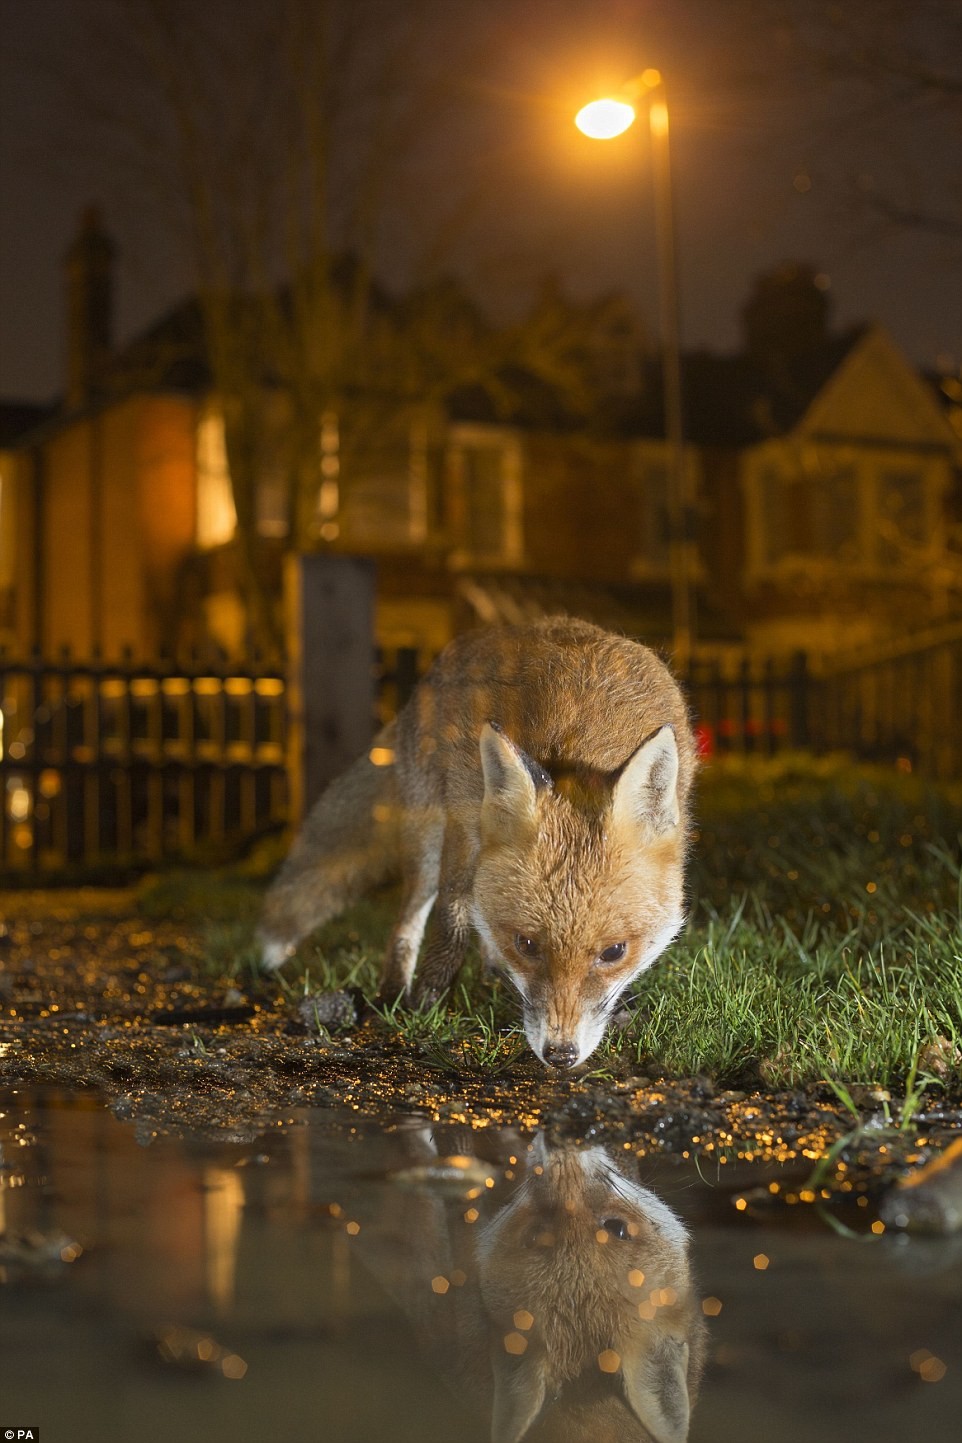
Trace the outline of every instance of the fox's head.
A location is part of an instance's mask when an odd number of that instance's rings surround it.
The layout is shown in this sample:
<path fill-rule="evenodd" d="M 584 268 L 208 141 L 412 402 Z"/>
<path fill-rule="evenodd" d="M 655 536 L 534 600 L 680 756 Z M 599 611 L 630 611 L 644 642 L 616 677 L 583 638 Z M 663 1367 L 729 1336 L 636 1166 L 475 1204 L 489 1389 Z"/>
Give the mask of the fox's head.
<path fill-rule="evenodd" d="M 480 1290 L 488 1317 L 495 1390 L 492 1443 L 608 1442 L 684 1443 L 702 1366 L 705 1336 L 688 1261 L 686 1229 L 664 1202 L 615 1165 L 599 1147 L 550 1149 L 537 1139 L 525 1181 L 509 1204 L 477 1236 Z"/>
<path fill-rule="evenodd" d="M 570 1069 L 593 1052 L 625 987 L 657 958 L 683 925 L 683 875 L 685 832 L 678 791 L 679 763 L 674 731 L 668 724 L 655 732 L 592 794 L 572 797 L 495 725 L 487 724 L 479 737 L 484 786 L 480 825 L 481 847 L 474 885 L 473 916 L 489 963 L 507 972 L 523 999 L 525 1032 L 533 1051 L 547 1064 Z"/>

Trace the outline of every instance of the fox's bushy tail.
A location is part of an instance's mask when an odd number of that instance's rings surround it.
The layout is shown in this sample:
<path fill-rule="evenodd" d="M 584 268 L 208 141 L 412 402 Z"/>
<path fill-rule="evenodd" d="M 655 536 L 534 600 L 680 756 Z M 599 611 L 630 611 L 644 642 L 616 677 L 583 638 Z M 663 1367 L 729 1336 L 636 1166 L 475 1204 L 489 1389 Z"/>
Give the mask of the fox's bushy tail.
<path fill-rule="evenodd" d="M 369 751 L 330 784 L 311 810 L 300 833 L 267 894 L 258 933 L 262 965 L 271 971 L 281 966 L 303 937 L 350 905 L 371 888 L 400 877 L 400 820 L 394 762 L 378 765 L 370 758 L 373 752 L 380 763 L 395 750 L 395 723 L 391 723 L 381 731 Z"/>

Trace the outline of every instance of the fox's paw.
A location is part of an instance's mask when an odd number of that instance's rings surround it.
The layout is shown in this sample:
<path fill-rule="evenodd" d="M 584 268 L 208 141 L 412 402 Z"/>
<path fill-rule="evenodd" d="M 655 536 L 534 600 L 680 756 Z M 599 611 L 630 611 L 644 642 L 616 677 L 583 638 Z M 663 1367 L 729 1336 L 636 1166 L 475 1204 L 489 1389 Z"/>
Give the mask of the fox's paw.
<path fill-rule="evenodd" d="M 295 950 L 295 945 L 269 936 L 259 935 L 258 943 L 260 954 L 260 966 L 263 971 L 271 973 L 277 971 L 293 954 Z"/>
<path fill-rule="evenodd" d="M 429 1011 L 443 1001 L 449 989 L 444 986 L 428 981 L 416 980 L 409 992 L 408 997 L 409 1006 L 414 1010 L 425 1012 Z"/>

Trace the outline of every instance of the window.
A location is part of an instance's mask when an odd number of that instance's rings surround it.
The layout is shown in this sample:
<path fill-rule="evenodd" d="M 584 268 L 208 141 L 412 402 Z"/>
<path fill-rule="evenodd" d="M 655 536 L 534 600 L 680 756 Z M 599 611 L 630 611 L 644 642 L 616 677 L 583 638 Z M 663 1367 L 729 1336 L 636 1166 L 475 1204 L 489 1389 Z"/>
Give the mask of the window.
<path fill-rule="evenodd" d="M 499 428 L 478 426 L 452 427 L 449 472 L 451 477 L 453 530 L 459 546 L 453 558 L 456 565 L 477 562 L 517 565 L 523 560 L 523 535 L 520 443 L 514 435 Z"/>
<path fill-rule="evenodd" d="M 814 554 L 840 562 L 854 562 L 859 558 L 859 505 L 857 475 L 853 466 L 836 469 L 830 476 L 820 476 L 812 482 L 810 514 L 811 549 Z"/>
<path fill-rule="evenodd" d="M 640 502 L 639 533 L 641 545 L 639 560 L 645 570 L 666 570 L 670 564 L 671 519 L 670 470 L 667 462 L 648 461 L 642 464 L 640 474 Z"/>
<path fill-rule="evenodd" d="M 786 477 L 778 466 L 770 463 L 761 469 L 759 479 L 763 562 L 773 566 L 787 556 L 798 553 L 804 544 L 799 528 L 801 509 L 799 505 L 799 482 Z"/>
<path fill-rule="evenodd" d="M 767 462 L 757 472 L 757 488 L 762 564 L 772 566 L 791 558 L 806 558 L 850 564 L 859 560 L 860 511 L 858 477 L 853 466 L 812 474 L 797 470 L 788 472 L 774 462 Z"/>
<path fill-rule="evenodd" d="M 196 532 L 197 544 L 203 549 L 211 549 L 230 541 L 235 534 L 237 521 L 228 466 L 223 415 L 219 409 L 211 408 L 204 412 L 198 424 L 196 447 Z"/>
<path fill-rule="evenodd" d="M 341 429 L 339 414 L 333 410 L 325 410 L 321 417 L 319 438 L 321 479 L 318 493 L 317 518 L 319 533 L 323 539 L 333 541 L 339 536 L 341 527 L 339 516 L 341 502 L 340 487 L 341 465 Z"/>
<path fill-rule="evenodd" d="M 465 525 L 466 538 L 469 550 L 476 555 L 499 556 L 503 550 L 506 525 L 506 499 L 503 481 L 504 459 L 500 450 L 493 447 L 474 447 L 463 448 L 460 459 L 462 485 L 464 493 Z"/>
<path fill-rule="evenodd" d="M 928 529 L 923 478 L 919 471 L 905 470 L 883 470 L 878 478 L 876 559 L 883 565 L 903 565 L 928 539 Z"/>
<path fill-rule="evenodd" d="M 341 511 L 345 536 L 351 544 L 372 548 L 405 547 L 425 541 L 428 525 L 428 478 L 429 464 L 427 426 L 423 421 L 406 413 L 370 418 L 355 417 L 352 425 L 345 428 L 342 462 Z"/>

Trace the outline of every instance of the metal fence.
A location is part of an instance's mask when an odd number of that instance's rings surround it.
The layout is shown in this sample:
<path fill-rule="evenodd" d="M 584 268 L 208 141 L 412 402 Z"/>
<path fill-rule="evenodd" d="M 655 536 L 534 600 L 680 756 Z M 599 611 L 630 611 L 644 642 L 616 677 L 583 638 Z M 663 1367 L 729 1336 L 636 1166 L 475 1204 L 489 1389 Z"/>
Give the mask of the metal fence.
<path fill-rule="evenodd" d="M 962 621 L 955 620 L 834 658 L 820 670 L 818 681 L 819 706 L 813 714 L 812 745 L 819 750 L 848 749 L 864 759 L 898 763 L 906 770 L 916 770 L 940 779 L 962 778 L 962 733 L 959 722 L 962 699 Z"/>
<path fill-rule="evenodd" d="M 178 667 L 46 659 L 10 660 L 0 653 L 0 873 L 30 875 L 108 863 L 144 864 L 178 856 L 217 855 L 288 819 L 287 688 L 280 666 L 238 668 L 199 662 Z M 728 667 L 716 661 L 695 661 L 686 682 L 702 749 L 708 754 L 774 753 L 784 749 L 849 750 L 864 758 L 891 761 L 941 777 L 962 774 L 962 746 L 955 721 L 962 708 L 962 622 L 840 661 L 814 675 L 801 652 L 786 662 L 743 659 Z M 374 653 L 377 721 L 385 721 L 403 704 L 432 659 L 428 653 L 404 649 Z"/>
<path fill-rule="evenodd" d="M 246 670 L 199 663 L 186 667 L 136 665 L 133 661 L 77 663 L 64 654 L 57 662 L 37 657 L 24 661 L 0 660 L 0 870 L 34 872 L 112 861 L 154 861 L 206 847 L 215 851 L 281 821 L 286 814 L 285 683 L 278 668 Z"/>
<path fill-rule="evenodd" d="M 787 663 L 768 658 L 757 660 L 744 657 L 730 667 L 717 660 L 693 659 L 685 685 L 701 748 L 708 755 L 739 753 L 773 754 L 786 748 L 803 749 L 810 745 L 814 685 L 805 654 L 798 652 Z"/>

